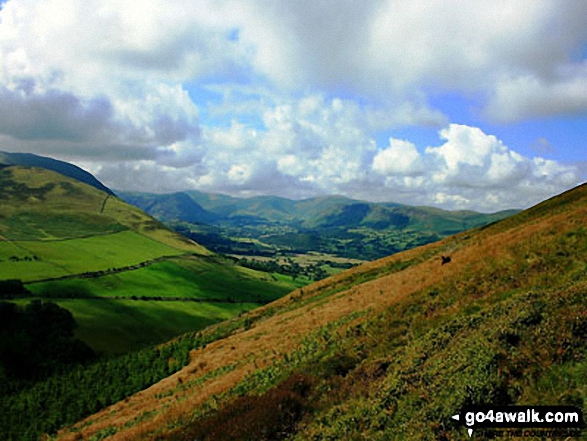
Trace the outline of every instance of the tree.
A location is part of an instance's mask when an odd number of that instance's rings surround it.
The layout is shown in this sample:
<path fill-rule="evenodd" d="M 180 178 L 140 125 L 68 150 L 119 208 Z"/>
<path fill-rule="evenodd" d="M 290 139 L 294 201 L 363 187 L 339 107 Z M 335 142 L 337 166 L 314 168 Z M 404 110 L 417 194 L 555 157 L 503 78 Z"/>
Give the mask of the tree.
<path fill-rule="evenodd" d="M 94 357 L 93 351 L 84 343 L 74 339 L 74 331 L 77 325 L 71 313 L 67 310 L 53 303 L 35 300 L 22 308 L 10 302 L 0 302 L 0 364 L 7 378 L 22 379 L 43 377 L 63 366 L 86 361 Z"/>

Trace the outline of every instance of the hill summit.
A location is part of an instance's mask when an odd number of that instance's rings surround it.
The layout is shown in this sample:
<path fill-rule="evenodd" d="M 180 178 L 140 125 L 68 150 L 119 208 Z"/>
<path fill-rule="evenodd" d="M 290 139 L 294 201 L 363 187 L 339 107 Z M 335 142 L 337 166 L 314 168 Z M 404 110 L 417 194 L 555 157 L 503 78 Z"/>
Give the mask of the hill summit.
<path fill-rule="evenodd" d="M 56 172 L 68 177 L 92 186 L 97 189 L 105 192 L 111 195 L 115 194 L 91 174 L 81 168 L 67 162 L 28 153 L 10 153 L 0 151 L 0 166 L 6 166 L 10 165 L 14 166 L 33 167 L 42 168 Z"/>

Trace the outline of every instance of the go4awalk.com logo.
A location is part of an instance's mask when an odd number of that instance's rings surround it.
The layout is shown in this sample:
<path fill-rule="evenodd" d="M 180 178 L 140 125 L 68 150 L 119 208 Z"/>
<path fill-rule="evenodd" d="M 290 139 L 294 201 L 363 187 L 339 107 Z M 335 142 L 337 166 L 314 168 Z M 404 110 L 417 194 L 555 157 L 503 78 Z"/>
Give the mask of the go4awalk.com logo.
<path fill-rule="evenodd" d="M 468 433 L 471 438 L 475 429 L 514 429 L 517 436 L 536 436 L 536 430 L 521 430 L 524 429 L 540 429 L 554 437 L 558 437 L 556 433 L 567 434 L 571 431 L 579 433 L 583 427 L 583 414 L 581 409 L 573 406 L 466 406 L 458 413 L 451 417 L 467 428 Z"/>

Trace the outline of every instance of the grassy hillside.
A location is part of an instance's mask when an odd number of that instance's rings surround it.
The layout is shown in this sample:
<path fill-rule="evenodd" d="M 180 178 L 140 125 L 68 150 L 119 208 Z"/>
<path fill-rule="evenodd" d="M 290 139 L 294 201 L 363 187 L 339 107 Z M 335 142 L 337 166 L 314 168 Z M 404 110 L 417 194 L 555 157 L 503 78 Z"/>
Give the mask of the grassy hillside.
<path fill-rule="evenodd" d="M 84 170 L 70 163 L 28 153 L 14 153 L 0 152 L 0 165 L 7 165 L 29 167 L 35 167 L 53 171 L 73 179 L 77 181 L 85 183 L 109 194 L 113 195 L 113 192 L 105 186 L 92 175 Z"/>
<path fill-rule="evenodd" d="M 466 438 L 466 431 L 450 418 L 465 404 L 575 405 L 586 409 L 587 346 L 587 184 L 503 221 L 361 266 L 296 291 L 285 298 L 194 335 L 189 333 L 170 345 L 185 344 L 193 349 L 186 367 L 153 386 L 62 431 L 57 439 L 121 439 L 128 440 L 249 439 L 342 440 L 435 439 L 454 440 Z M 442 266 L 440 255 L 450 255 L 451 262 Z"/>
<path fill-rule="evenodd" d="M 172 231 L 142 211 L 99 189 L 50 170 L 18 166 L 0 167 L 0 280 L 15 279 L 22 281 L 34 297 L 49 298 L 72 312 L 79 326 L 76 334 L 100 354 L 112 355 L 162 342 L 178 334 L 203 327 L 276 299 L 300 285 L 291 279 L 277 277 L 236 266 L 233 262 L 217 258 L 200 245 Z M 0 285 L 0 297 L 16 297 L 7 291 Z"/>
<path fill-rule="evenodd" d="M 117 234 L 121 232 L 133 232 L 140 248 L 141 236 L 151 247 L 155 241 L 166 247 L 167 252 L 174 248 L 179 253 L 189 252 L 203 254 L 209 254 L 206 249 L 170 230 L 140 210 L 104 192 L 65 176 L 45 169 L 12 166 L 0 168 L 0 239 L 27 251 L 27 242 L 36 243 L 76 240 L 102 235 Z"/>

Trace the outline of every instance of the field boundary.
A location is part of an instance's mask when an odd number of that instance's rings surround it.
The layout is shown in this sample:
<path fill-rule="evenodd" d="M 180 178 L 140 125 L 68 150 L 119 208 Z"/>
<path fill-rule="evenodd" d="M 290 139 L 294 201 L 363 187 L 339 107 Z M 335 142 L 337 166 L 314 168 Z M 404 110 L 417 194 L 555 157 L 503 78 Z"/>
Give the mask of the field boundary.
<path fill-rule="evenodd" d="M 159 258 L 150 259 L 140 263 L 128 266 L 116 268 L 111 268 L 104 270 L 102 270 L 72 274 L 56 277 L 42 279 L 31 281 L 23 282 L 24 285 L 46 282 L 58 281 L 77 278 L 97 278 L 103 276 L 121 273 L 124 272 L 136 270 L 150 265 L 175 258 L 190 256 L 197 256 L 193 253 L 184 253 L 184 254 L 160 256 Z"/>

